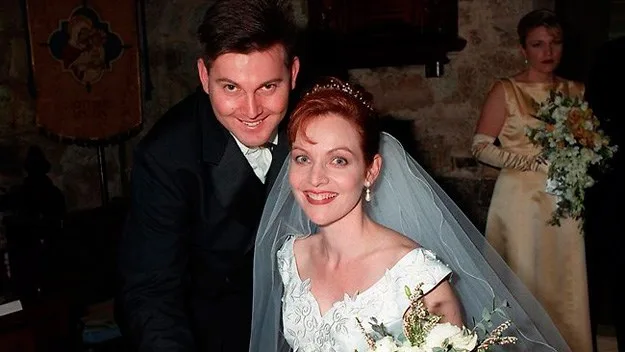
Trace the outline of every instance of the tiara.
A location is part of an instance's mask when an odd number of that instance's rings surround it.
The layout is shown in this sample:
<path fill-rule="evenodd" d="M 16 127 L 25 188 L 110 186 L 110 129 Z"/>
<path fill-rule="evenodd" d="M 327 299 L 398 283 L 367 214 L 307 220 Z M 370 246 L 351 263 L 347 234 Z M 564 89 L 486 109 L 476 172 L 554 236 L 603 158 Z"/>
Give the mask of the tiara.
<path fill-rule="evenodd" d="M 366 108 L 372 112 L 374 112 L 374 109 L 370 100 L 365 97 L 363 93 L 359 90 L 355 88 L 350 84 L 333 77 L 330 77 L 327 82 L 315 84 L 311 90 L 304 95 L 307 96 L 320 91 L 329 90 L 337 90 L 346 93 L 358 101 Z"/>

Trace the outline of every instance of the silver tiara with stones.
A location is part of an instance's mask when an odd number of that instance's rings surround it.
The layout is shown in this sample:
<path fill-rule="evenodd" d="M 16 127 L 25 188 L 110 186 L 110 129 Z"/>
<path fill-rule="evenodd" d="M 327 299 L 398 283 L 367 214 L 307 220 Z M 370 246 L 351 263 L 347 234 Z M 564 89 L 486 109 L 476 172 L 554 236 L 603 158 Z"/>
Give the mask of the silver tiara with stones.
<path fill-rule="evenodd" d="M 372 112 L 374 112 L 374 109 L 370 100 L 365 97 L 363 93 L 359 90 L 355 88 L 349 83 L 338 79 L 333 77 L 329 77 L 326 82 L 315 84 L 311 90 L 304 95 L 306 96 L 320 91 L 329 90 L 338 90 L 348 94 L 352 97 L 359 101 L 362 105 Z"/>

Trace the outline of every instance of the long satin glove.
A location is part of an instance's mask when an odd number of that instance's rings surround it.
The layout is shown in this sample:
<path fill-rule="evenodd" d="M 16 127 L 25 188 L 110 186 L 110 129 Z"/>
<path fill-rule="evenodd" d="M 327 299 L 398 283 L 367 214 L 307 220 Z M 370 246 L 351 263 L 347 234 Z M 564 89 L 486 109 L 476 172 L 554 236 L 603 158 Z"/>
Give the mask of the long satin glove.
<path fill-rule="evenodd" d="M 478 160 L 493 167 L 514 169 L 522 171 L 541 171 L 548 174 L 548 165 L 543 159 L 537 156 L 530 156 L 522 155 L 506 151 L 494 145 L 495 137 L 482 134 L 477 134 L 473 137 L 473 141 L 471 149 L 473 156 Z"/>

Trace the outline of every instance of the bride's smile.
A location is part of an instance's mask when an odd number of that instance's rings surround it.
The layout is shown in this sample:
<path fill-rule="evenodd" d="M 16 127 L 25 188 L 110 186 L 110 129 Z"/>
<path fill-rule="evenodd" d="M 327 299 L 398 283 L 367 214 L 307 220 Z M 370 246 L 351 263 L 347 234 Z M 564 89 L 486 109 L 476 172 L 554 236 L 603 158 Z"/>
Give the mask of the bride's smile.
<path fill-rule="evenodd" d="M 323 192 L 307 191 L 303 193 L 306 195 L 306 196 L 309 203 L 315 205 L 320 205 L 327 204 L 333 201 L 337 195 L 337 193 L 331 192 Z"/>

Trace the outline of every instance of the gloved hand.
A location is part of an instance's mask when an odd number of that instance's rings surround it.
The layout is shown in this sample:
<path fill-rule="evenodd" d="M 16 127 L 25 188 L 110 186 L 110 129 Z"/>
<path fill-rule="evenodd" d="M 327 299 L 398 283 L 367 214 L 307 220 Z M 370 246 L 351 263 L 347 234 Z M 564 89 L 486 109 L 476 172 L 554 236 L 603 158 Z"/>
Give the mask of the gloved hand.
<path fill-rule="evenodd" d="M 548 174 L 548 163 L 541 156 L 528 156 L 506 151 L 499 147 L 494 145 L 495 137 L 482 134 L 477 134 L 473 137 L 473 141 L 471 149 L 473 156 L 478 160 L 493 167 L 514 169 L 522 171 L 540 171 Z"/>

